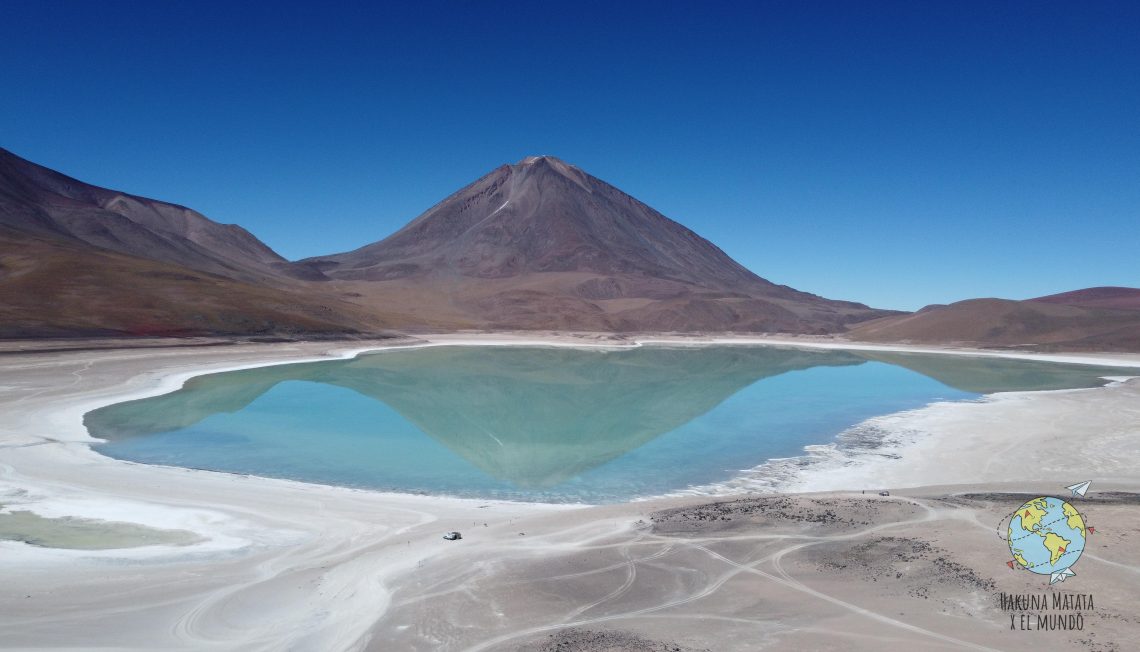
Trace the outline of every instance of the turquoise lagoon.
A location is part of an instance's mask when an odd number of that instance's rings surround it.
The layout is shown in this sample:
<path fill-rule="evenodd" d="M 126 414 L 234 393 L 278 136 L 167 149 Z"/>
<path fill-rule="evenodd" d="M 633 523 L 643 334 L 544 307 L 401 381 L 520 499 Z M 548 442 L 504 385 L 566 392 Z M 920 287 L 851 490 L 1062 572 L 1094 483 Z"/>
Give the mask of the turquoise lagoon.
<path fill-rule="evenodd" d="M 866 419 L 943 400 L 967 400 L 992 392 L 1102 386 L 1102 376 L 1127 374 L 1129 370 L 980 357 L 740 346 L 647 346 L 619 349 L 528 347 L 447 346 L 383 351 L 347 360 L 283 365 L 200 376 L 170 394 L 117 404 L 87 413 L 84 422 L 93 436 L 107 440 L 97 451 L 124 460 L 390 491 L 555 502 L 616 502 L 723 482 L 770 459 L 802 455 L 804 445 L 833 443 L 840 433 Z"/>

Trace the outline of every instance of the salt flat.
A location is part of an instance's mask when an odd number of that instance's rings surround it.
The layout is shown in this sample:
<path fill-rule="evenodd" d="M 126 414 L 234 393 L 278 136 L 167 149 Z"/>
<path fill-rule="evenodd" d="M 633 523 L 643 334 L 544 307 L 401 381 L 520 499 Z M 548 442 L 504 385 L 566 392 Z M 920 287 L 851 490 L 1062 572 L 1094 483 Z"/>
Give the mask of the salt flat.
<path fill-rule="evenodd" d="M 898 457 L 805 479 L 799 490 L 827 492 L 766 498 L 787 503 L 707 507 L 710 497 L 691 497 L 597 507 L 559 506 L 389 494 L 116 461 L 92 452 L 80 419 L 96 406 L 171 390 L 193 375 L 234 368 L 341 356 L 393 342 L 329 342 L 8 354 L 0 357 L 0 504 L 51 518 L 82 518 L 193 533 L 195 542 L 92 551 L 0 542 L 0 646 L 87 649 L 556 649 L 668 649 L 669 644 L 697 649 L 1024 649 L 1089 647 L 1127 649 L 1140 645 L 1139 615 L 1132 600 L 1140 547 L 1128 534 L 1140 526 L 1132 492 L 1139 488 L 1140 384 L 1132 380 L 1097 389 L 1000 395 L 977 403 L 942 404 L 882 418 L 883 425 L 900 433 Z M 1085 479 L 1095 480 L 1085 508 L 1098 527 L 1075 577 L 1058 589 L 1094 593 L 1097 607 L 1079 632 L 1012 631 L 994 596 L 1006 592 L 1046 591 L 1039 576 L 1009 570 L 994 526 L 1026 496 Z M 633 342 L 604 336 L 470 335 L 422 338 L 408 345 L 525 343 L 624 346 Z M 1136 366 L 1140 355 L 1079 356 L 1060 359 Z M 802 346 L 848 346 L 835 341 L 739 339 Z M 856 493 L 867 485 L 893 489 L 888 498 Z M 441 532 L 464 530 L 463 542 L 442 542 Z"/>

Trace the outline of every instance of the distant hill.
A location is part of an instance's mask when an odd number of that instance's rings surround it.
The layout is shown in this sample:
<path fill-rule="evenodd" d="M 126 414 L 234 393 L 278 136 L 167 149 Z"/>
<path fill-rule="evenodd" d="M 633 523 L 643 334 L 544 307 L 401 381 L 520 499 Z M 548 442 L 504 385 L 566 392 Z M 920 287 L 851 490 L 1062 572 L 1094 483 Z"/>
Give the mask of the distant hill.
<path fill-rule="evenodd" d="M 570 328 L 611 331 L 727 331 L 842 332 L 849 324 L 887 314 L 857 303 L 830 300 L 761 279 L 702 237 L 614 187 L 557 158 L 539 155 L 496 169 L 448 197 L 386 239 L 346 253 L 311 258 L 302 262 L 337 280 L 354 282 L 353 290 L 374 301 L 408 301 L 410 288 L 426 311 L 448 313 L 486 327 L 515 328 Z"/>
<path fill-rule="evenodd" d="M 988 347 L 1012 347 L 1029 346 L 1039 349 L 1139 351 L 1140 347 L 1140 310 L 1121 307 L 1131 305 L 1132 297 L 1140 296 L 1140 290 L 1128 288 L 1092 288 L 1032 300 L 972 299 L 947 305 L 929 306 L 915 313 L 881 318 L 856 325 L 849 334 L 851 338 L 864 341 L 945 344 Z"/>
<path fill-rule="evenodd" d="M 1118 287 L 1095 287 L 1036 298 L 1029 301 L 1093 308 L 1114 309 L 1125 310 L 1140 310 L 1140 288 Z"/>

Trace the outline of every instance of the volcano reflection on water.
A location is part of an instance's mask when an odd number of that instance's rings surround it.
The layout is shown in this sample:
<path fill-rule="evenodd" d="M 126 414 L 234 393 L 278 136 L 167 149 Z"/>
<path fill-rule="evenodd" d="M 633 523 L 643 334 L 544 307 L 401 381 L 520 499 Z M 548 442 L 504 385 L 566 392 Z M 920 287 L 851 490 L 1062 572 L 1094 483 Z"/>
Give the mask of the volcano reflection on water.
<path fill-rule="evenodd" d="M 806 444 L 831 442 L 840 431 L 869 417 L 923 405 L 933 400 L 970 398 L 980 392 L 1094 386 L 1109 370 L 1008 360 L 746 346 L 642 347 L 619 349 L 448 346 L 384 351 L 349 360 L 284 365 L 201 376 L 167 395 L 113 405 L 89 413 L 84 420 L 92 436 L 109 440 L 98 450 L 121 459 L 377 489 L 536 500 L 600 502 L 657 494 L 720 481 L 771 458 L 798 455 Z"/>

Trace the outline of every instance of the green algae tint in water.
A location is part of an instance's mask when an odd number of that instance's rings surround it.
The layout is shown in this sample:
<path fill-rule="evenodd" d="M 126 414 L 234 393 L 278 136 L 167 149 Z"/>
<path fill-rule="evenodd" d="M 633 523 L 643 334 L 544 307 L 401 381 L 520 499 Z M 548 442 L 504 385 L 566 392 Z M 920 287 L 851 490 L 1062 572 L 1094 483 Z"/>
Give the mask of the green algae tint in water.
<path fill-rule="evenodd" d="M 97 450 L 119 459 L 392 491 L 550 501 L 611 502 L 721 482 L 770 459 L 800 455 L 806 444 L 831 443 L 841 431 L 870 417 L 921 406 L 933 401 L 967 399 L 989 392 L 1089 387 L 1103 384 L 1099 376 L 1123 374 L 1123 370 L 986 358 L 804 350 L 754 346 L 646 347 L 617 350 L 522 347 L 439 347 L 387 351 L 350 360 L 286 365 L 203 376 L 168 395 L 118 404 L 89 413 L 85 423 L 93 436 L 109 440 Z"/>

